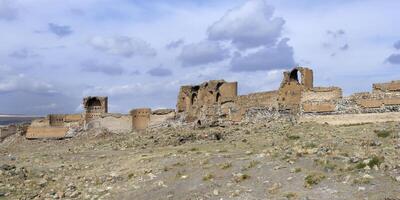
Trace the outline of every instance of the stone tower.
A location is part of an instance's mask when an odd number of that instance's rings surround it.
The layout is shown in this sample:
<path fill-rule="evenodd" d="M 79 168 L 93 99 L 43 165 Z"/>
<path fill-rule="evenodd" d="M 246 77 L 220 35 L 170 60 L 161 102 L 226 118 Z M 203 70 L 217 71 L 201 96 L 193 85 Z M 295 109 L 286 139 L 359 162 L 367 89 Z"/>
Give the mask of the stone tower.
<path fill-rule="evenodd" d="M 86 123 L 92 121 L 90 120 L 98 118 L 103 114 L 108 113 L 108 97 L 103 97 L 97 96 L 93 97 L 89 96 L 90 97 L 85 97 L 83 100 L 84 114 L 84 118 Z"/>

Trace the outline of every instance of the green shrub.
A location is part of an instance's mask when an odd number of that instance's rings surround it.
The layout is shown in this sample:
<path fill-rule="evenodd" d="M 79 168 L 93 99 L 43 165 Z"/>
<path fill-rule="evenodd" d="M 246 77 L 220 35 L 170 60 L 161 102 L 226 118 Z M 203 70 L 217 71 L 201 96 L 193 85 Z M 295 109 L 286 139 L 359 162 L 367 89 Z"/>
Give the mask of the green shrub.
<path fill-rule="evenodd" d="M 374 132 L 378 137 L 383 138 L 389 137 L 392 133 L 392 131 L 388 130 L 374 130 Z"/>
<path fill-rule="evenodd" d="M 305 184 L 304 186 L 308 188 L 318 184 L 323 180 L 326 178 L 325 175 L 318 173 L 314 173 L 307 175 L 305 178 Z"/>

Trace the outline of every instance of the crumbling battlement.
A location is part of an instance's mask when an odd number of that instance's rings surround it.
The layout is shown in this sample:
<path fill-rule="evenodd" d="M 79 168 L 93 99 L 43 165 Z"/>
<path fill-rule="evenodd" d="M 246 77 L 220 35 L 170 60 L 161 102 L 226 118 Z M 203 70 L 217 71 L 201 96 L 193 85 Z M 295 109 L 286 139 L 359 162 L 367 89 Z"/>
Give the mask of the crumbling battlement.
<path fill-rule="evenodd" d="M 373 93 L 386 92 L 400 92 L 400 80 L 396 81 L 392 81 L 388 83 L 379 83 L 373 84 Z"/>
<path fill-rule="evenodd" d="M 304 67 L 297 67 L 291 70 L 283 72 L 283 79 L 278 90 L 254 93 L 238 96 L 238 83 L 221 80 L 213 80 L 197 85 L 187 85 L 180 88 L 176 106 L 176 110 L 170 109 L 162 109 L 153 111 L 149 108 L 132 109 L 129 114 L 108 114 L 108 97 L 84 97 L 83 102 L 84 112 L 80 114 L 68 115 L 49 115 L 45 118 L 33 121 L 27 131 L 27 138 L 36 138 L 61 137 L 66 136 L 68 131 L 83 127 L 87 129 L 96 128 L 104 128 L 115 132 L 146 129 L 156 127 L 181 125 L 194 123 L 200 126 L 211 126 L 226 123 L 252 122 L 263 120 L 269 121 L 273 120 L 308 121 L 313 120 L 317 122 L 333 120 L 340 121 L 340 116 L 353 116 L 362 115 L 368 122 L 373 120 L 373 116 L 385 116 L 380 120 L 393 120 L 387 113 L 400 113 L 400 81 L 394 81 L 387 83 L 374 83 L 372 92 L 356 93 L 343 98 L 342 88 L 336 87 L 313 87 L 314 78 L 312 69 Z M 400 121 L 400 117 L 395 119 Z"/>
<path fill-rule="evenodd" d="M 338 87 L 314 87 L 313 83 L 314 79 L 312 70 L 304 67 L 297 67 L 292 70 L 284 72 L 282 81 L 278 90 L 237 96 L 237 83 L 231 84 L 224 81 L 214 81 L 206 82 L 200 85 L 182 87 L 178 97 L 177 110 L 180 116 L 184 115 L 184 120 L 201 124 L 205 122 L 212 123 L 223 121 L 239 122 L 245 120 L 251 121 L 251 118 L 267 118 L 274 119 L 278 116 L 286 116 L 290 115 L 296 117 L 304 115 L 330 115 L 351 114 L 374 113 L 400 112 L 400 81 L 394 81 L 387 83 L 374 84 L 372 92 L 354 94 L 348 97 L 343 97 L 342 89 Z M 219 89 L 225 84 L 230 86 L 231 95 L 226 98 L 218 98 L 214 95 L 221 93 Z M 225 99 L 220 101 L 217 99 Z"/>
<path fill-rule="evenodd" d="M 85 124 L 93 119 L 99 118 L 102 114 L 107 113 L 108 113 L 108 97 L 102 97 L 98 96 L 92 97 L 93 96 L 88 96 L 83 99 L 84 114 Z"/>
<path fill-rule="evenodd" d="M 300 111 L 301 99 L 303 93 L 313 88 L 313 72 L 310 68 L 298 67 L 283 73 L 283 79 L 279 90 L 274 91 L 263 92 L 237 96 L 237 82 L 213 81 L 206 82 L 200 85 L 190 86 L 182 86 L 178 97 L 177 108 L 177 112 L 185 114 L 185 119 L 189 122 L 209 120 L 209 121 L 226 120 L 237 122 L 242 120 L 248 110 L 254 108 L 296 113 Z"/>

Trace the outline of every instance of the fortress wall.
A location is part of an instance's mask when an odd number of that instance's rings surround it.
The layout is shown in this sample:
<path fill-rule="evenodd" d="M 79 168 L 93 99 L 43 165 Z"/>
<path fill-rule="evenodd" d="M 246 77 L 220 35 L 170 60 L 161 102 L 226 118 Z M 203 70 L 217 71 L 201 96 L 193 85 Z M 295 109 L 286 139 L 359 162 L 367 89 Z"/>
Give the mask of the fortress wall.
<path fill-rule="evenodd" d="M 48 117 L 44 118 L 42 118 L 33 120 L 30 125 L 32 127 L 49 127 L 50 125 L 50 121 Z"/>
<path fill-rule="evenodd" d="M 131 115 L 115 114 L 109 113 L 101 115 L 99 118 L 92 120 L 86 124 L 86 128 L 88 129 L 99 128 L 104 128 L 112 132 L 118 132 L 116 133 L 123 132 L 130 132 L 132 129 L 132 119 Z"/>
<path fill-rule="evenodd" d="M 0 141 L 9 136 L 12 135 L 16 134 L 17 130 L 17 127 L 14 125 L 8 125 L 10 126 L 2 127 L 0 129 Z"/>
<path fill-rule="evenodd" d="M 357 124 L 368 123 L 391 122 L 400 122 L 400 112 L 396 112 L 392 113 L 374 113 L 352 114 L 346 114 L 324 115 L 304 115 L 300 116 L 299 121 L 300 123 L 305 122 L 314 122 L 324 124 L 326 123 L 332 125 L 346 125 Z"/>
<path fill-rule="evenodd" d="M 31 139 L 50 138 L 64 138 L 66 135 L 69 129 L 65 127 L 33 127 L 31 126 L 27 128 L 26 138 Z"/>
<path fill-rule="evenodd" d="M 150 117 L 149 125 L 147 126 L 152 127 L 159 126 L 171 120 L 173 120 L 176 118 L 176 114 L 174 110 L 162 109 L 163 110 L 159 110 L 153 111 Z"/>
<path fill-rule="evenodd" d="M 253 93 L 251 94 L 238 96 L 236 102 L 238 106 L 244 109 L 246 109 L 254 107 L 270 107 L 277 108 L 278 106 L 278 99 L 277 101 L 278 95 L 278 91 L 271 91 L 267 92 Z"/>
<path fill-rule="evenodd" d="M 373 91 L 374 93 L 385 92 L 400 92 L 400 81 L 390 81 L 392 82 L 384 83 L 377 83 L 373 84 Z"/>
<path fill-rule="evenodd" d="M 312 103 L 306 103 L 302 104 L 302 106 L 303 112 L 308 113 L 313 113 L 311 112 L 320 113 L 327 113 L 336 111 L 336 104 L 331 102 L 317 102 L 319 103 L 314 102 Z"/>
<path fill-rule="evenodd" d="M 223 102 L 230 101 L 237 97 L 238 95 L 238 83 L 236 82 L 228 82 L 223 84 L 222 84 L 220 88 L 219 89 L 219 96 L 217 96 L 217 102 Z"/>
<path fill-rule="evenodd" d="M 65 120 L 64 118 L 65 122 L 69 123 L 67 122 L 78 122 L 82 120 L 82 114 L 68 114 L 66 115 L 65 116 Z"/>
<path fill-rule="evenodd" d="M 64 123 L 65 115 L 57 114 L 51 114 L 46 117 L 49 119 L 50 126 L 64 126 Z"/>
<path fill-rule="evenodd" d="M 331 101 L 336 101 L 342 98 L 342 89 L 337 87 L 315 87 L 305 91 L 302 93 L 301 102 L 312 102 Z"/>

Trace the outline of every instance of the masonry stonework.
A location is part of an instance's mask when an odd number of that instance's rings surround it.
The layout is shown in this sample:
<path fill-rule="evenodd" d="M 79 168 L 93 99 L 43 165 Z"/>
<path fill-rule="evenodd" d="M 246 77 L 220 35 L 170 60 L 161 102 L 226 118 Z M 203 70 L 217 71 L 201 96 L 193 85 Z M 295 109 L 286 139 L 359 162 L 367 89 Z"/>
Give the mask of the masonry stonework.
<path fill-rule="evenodd" d="M 65 137 L 69 130 L 82 127 L 86 129 L 97 128 L 104 128 L 116 132 L 123 132 L 141 130 L 149 128 L 175 125 L 194 124 L 200 126 L 212 126 L 224 123 L 228 124 L 261 120 L 268 120 L 287 119 L 301 122 L 311 121 L 336 124 L 345 123 L 358 123 L 375 121 L 379 122 L 389 120 L 400 121 L 400 81 L 373 84 L 371 92 L 357 93 L 344 97 L 341 87 L 314 87 L 314 78 L 312 69 L 304 67 L 297 67 L 291 70 L 283 72 L 283 78 L 280 86 L 277 90 L 253 93 L 244 95 L 238 95 L 238 83 L 221 80 L 213 80 L 197 85 L 186 85 L 181 87 L 177 99 L 176 109 L 164 109 L 153 111 L 149 108 L 134 109 L 128 114 L 108 113 L 108 97 L 84 97 L 83 102 L 84 112 L 80 114 L 52 114 L 44 118 L 33 121 L 29 127 L 26 136 L 28 138 L 54 138 Z M 360 119 L 351 119 L 358 116 Z"/>
<path fill-rule="evenodd" d="M 135 109 L 130 112 L 132 117 L 132 128 L 135 130 L 142 130 L 146 129 L 149 125 L 150 123 L 151 109 L 149 108 L 142 108 L 138 109 Z"/>
<path fill-rule="evenodd" d="M 108 113 L 108 97 L 102 97 L 98 96 L 94 97 L 88 96 L 90 97 L 86 97 L 83 99 L 84 115 L 85 123 L 89 122 L 93 119 L 97 119 L 98 118 L 103 114 Z"/>

